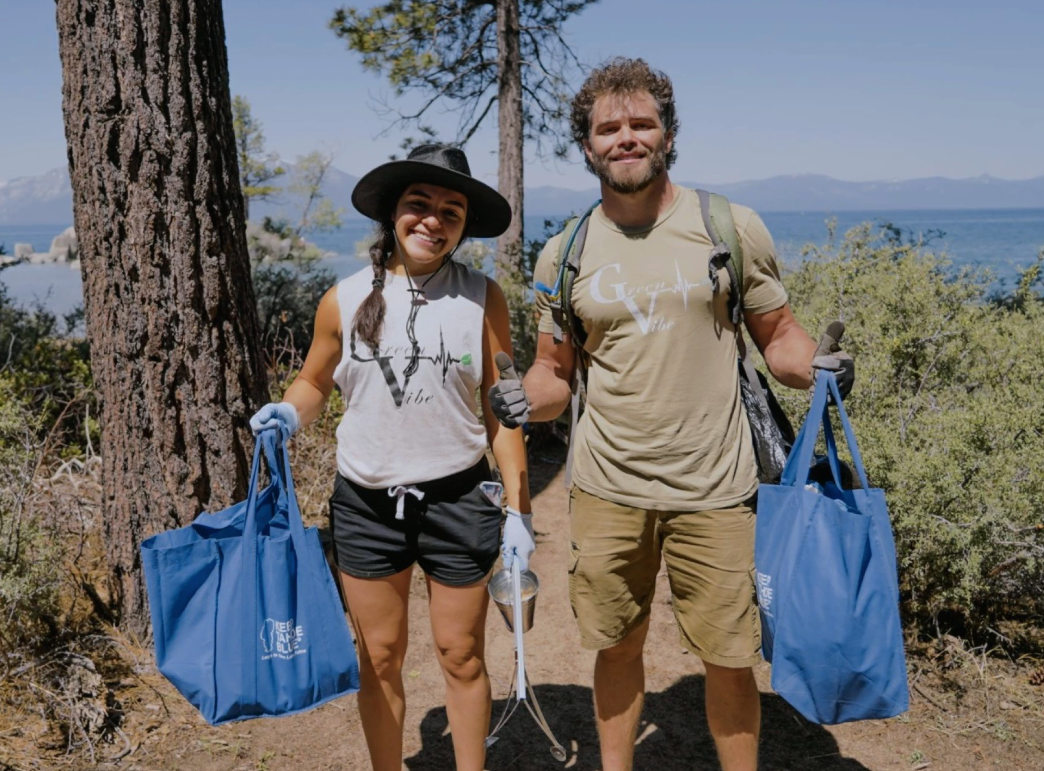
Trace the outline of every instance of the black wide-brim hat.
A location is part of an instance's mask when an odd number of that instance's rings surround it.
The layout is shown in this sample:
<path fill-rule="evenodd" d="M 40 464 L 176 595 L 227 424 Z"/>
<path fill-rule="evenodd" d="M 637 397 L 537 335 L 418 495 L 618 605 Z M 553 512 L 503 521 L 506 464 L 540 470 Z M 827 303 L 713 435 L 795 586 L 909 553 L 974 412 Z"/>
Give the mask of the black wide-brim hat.
<path fill-rule="evenodd" d="M 463 151 L 458 148 L 441 144 L 426 144 L 415 147 L 406 159 L 388 162 L 368 172 L 356 184 L 351 197 L 352 203 L 357 210 L 368 218 L 379 221 L 388 218 L 399 197 L 410 184 L 425 183 L 441 186 L 462 193 L 468 199 L 469 221 L 467 235 L 484 238 L 500 236 L 510 224 L 512 215 L 509 203 L 497 190 L 472 177 L 467 159 Z"/>

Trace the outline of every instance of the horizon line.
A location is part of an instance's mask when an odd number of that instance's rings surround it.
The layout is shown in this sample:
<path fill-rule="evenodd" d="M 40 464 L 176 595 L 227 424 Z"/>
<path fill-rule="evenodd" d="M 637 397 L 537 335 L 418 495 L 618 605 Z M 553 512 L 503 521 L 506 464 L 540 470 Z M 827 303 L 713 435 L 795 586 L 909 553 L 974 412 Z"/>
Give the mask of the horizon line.
<path fill-rule="evenodd" d="M 818 172 L 793 172 L 757 178 L 751 178 L 733 181 L 706 181 L 699 184 L 708 186 L 723 185 L 738 185 L 763 182 L 778 179 L 791 179 L 803 177 L 816 177 L 849 184 L 898 184 L 921 181 L 942 180 L 953 182 L 962 182 L 986 179 L 1010 183 L 1031 182 L 1044 179 L 1044 174 L 1021 178 L 1010 178 L 998 177 L 986 172 L 975 176 L 949 177 L 941 175 L 901 178 L 856 180 L 837 177 Z M 57 172 L 67 172 L 67 166 L 56 166 L 36 175 L 25 175 L 0 181 L 0 187 L 22 180 L 39 178 Z M 578 192 L 587 191 L 597 186 L 597 179 L 592 176 L 592 185 L 588 187 L 570 187 L 544 183 L 527 187 L 533 189 L 548 188 Z M 363 176 L 345 170 L 335 165 L 331 167 L 340 173 L 357 178 Z M 675 182 L 675 184 L 694 184 L 690 182 Z"/>

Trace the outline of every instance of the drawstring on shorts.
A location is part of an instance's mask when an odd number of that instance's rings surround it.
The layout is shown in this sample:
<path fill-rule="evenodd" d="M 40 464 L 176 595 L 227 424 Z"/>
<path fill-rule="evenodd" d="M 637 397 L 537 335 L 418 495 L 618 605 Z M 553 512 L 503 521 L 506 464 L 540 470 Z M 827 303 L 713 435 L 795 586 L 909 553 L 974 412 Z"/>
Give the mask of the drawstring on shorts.
<path fill-rule="evenodd" d="M 423 499 L 425 495 L 423 491 L 414 486 L 406 486 L 400 485 L 388 489 L 388 496 L 396 498 L 396 510 L 395 519 L 400 520 L 404 520 L 404 507 L 406 494 L 413 495 L 418 501 Z"/>

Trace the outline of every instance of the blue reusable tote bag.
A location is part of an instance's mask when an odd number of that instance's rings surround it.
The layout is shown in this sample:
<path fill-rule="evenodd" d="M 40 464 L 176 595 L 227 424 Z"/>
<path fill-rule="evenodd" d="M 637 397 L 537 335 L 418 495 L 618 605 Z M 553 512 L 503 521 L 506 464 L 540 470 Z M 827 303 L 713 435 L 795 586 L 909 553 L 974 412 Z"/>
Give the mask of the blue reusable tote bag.
<path fill-rule="evenodd" d="M 201 514 L 191 525 L 148 538 L 141 548 L 147 584 L 158 668 L 212 725 L 255 717 L 294 714 L 359 689 L 357 657 L 341 604 L 315 528 L 304 529 L 290 471 L 289 456 L 279 430 L 264 431 L 255 445 L 248 499 L 215 514 Z M 262 447 L 267 458 L 273 484 L 258 492 Z"/>
<path fill-rule="evenodd" d="M 755 547 L 757 595 L 762 619 L 762 654 L 772 665 L 771 683 L 774 690 L 811 722 L 826 724 L 895 716 L 909 708 L 907 676 L 900 620 L 895 546 L 883 491 L 870 488 L 849 420 L 842 405 L 833 372 L 818 371 L 811 408 L 792 449 L 779 484 L 759 487 Z M 827 407 L 828 390 L 833 395 L 862 489 L 841 489 L 841 469 Z M 823 485 L 807 482 L 820 425 L 824 428 L 829 463 L 834 481 Z"/>

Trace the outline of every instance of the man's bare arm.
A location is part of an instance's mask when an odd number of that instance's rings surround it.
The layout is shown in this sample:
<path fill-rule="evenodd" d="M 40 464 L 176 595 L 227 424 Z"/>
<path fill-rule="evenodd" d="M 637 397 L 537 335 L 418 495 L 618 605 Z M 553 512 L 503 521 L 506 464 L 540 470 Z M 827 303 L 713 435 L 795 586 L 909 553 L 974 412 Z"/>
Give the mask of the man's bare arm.
<path fill-rule="evenodd" d="M 814 382 L 812 363 L 818 346 L 796 320 L 789 305 L 785 304 L 781 308 L 762 314 L 746 314 L 745 319 L 747 328 L 756 346 L 762 354 L 773 377 L 782 384 L 797 389 L 808 389 Z"/>
<path fill-rule="evenodd" d="M 523 387 L 530 404 L 530 420 L 539 422 L 555 420 L 569 405 L 571 394 L 571 386 L 575 365 L 575 349 L 570 336 L 566 334 L 562 343 L 556 345 L 550 333 L 539 333 L 535 361 L 523 379 Z"/>

